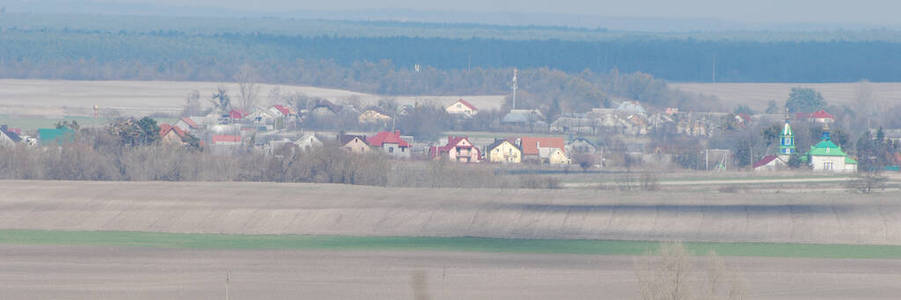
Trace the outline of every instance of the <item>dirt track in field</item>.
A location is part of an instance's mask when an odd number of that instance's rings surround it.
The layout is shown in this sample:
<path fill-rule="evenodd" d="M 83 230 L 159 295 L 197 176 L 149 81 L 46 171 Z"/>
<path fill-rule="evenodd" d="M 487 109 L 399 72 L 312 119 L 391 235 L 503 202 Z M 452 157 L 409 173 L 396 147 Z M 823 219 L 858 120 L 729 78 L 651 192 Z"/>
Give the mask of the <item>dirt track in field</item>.
<path fill-rule="evenodd" d="M 737 242 L 779 242 L 901 245 L 901 200 L 895 192 L 865 195 L 842 192 L 778 193 L 659 192 L 655 193 L 623 193 L 595 190 L 520 190 L 400 189 L 339 185 L 247 183 L 88 182 L 27 181 L 0 181 L 0 229 L 94 230 L 199 233 L 351 235 L 358 236 L 470 236 L 512 238 L 667 240 Z"/>
<path fill-rule="evenodd" d="M 413 299 L 411 280 L 416 271 L 424 274 L 426 290 L 431 299 L 638 299 L 638 289 L 631 256 L 608 256 L 418 252 L 232 251 L 50 246 L 0 246 L 0 295 L 5 299 L 225 299 L 225 276 L 230 272 L 229 299 Z M 761 258 L 726 258 L 726 263 L 739 270 L 748 286 L 748 299 L 895 299 L 901 292 L 901 260 L 852 260 Z"/>

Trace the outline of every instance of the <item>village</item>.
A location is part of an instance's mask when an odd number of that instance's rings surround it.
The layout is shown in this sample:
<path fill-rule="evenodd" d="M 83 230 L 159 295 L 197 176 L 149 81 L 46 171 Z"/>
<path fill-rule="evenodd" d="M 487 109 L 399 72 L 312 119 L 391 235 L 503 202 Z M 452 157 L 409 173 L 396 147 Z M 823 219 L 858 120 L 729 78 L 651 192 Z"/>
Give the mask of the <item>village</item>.
<path fill-rule="evenodd" d="M 857 156 L 834 141 L 829 131 L 836 118 L 824 110 L 807 113 L 755 114 L 740 113 L 680 112 L 678 108 L 651 109 L 634 100 L 623 100 L 613 108 L 597 108 L 577 113 L 559 113 L 550 119 L 539 109 L 509 109 L 504 115 L 493 111 L 485 113 L 463 98 L 449 105 L 436 104 L 357 106 L 316 99 L 302 105 L 286 103 L 258 106 L 249 112 L 226 104 L 210 109 L 206 115 L 188 115 L 177 118 L 173 123 L 157 123 L 159 144 L 203 150 L 218 155 L 231 155 L 251 152 L 273 155 L 284 149 L 308 150 L 328 144 L 355 154 L 382 153 L 383 157 L 404 160 L 443 160 L 465 164 L 490 163 L 509 165 L 523 164 L 553 168 L 580 168 L 584 170 L 614 168 L 680 168 L 713 171 L 731 169 L 735 170 L 772 171 L 796 169 L 818 172 L 852 173 L 858 170 Z M 0 145 L 11 147 L 19 144 L 29 148 L 56 146 L 73 141 L 79 125 L 63 122 L 54 128 L 43 128 L 30 132 L 1 125 Z M 399 128 L 397 119 L 428 111 L 431 115 L 419 116 L 420 123 L 446 117 L 453 128 L 464 127 L 478 118 L 489 124 L 487 130 L 463 130 L 431 139 L 417 137 Z M 766 126 L 778 127 L 778 134 L 770 132 L 765 150 L 754 153 L 755 145 L 748 144 L 748 150 L 710 147 L 710 141 L 736 130 L 752 131 Z M 797 146 L 794 126 L 801 125 L 821 134 L 808 140 L 809 150 Z M 901 158 L 893 146 L 898 137 L 884 134 L 880 128 L 880 138 L 891 144 L 892 155 L 884 170 L 896 170 Z M 746 158 L 744 167 L 735 162 Z M 490 114 L 494 119 L 487 119 L 479 114 Z M 110 131 L 120 125 L 110 124 Z M 709 144 L 702 148 L 699 143 Z"/>

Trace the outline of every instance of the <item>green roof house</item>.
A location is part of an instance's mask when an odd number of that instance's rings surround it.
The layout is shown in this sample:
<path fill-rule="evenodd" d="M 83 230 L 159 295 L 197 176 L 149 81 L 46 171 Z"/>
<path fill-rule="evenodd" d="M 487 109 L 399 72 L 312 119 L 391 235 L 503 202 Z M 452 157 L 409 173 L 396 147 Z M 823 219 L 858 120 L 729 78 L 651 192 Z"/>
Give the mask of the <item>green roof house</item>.
<path fill-rule="evenodd" d="M 831 172 L 855 172 L 857 169 L 857 161 L 846 154 L 841 147 L 832 142 L 828 129 L 823 134 L 822 140 L 815 145 L 811 146 L 809 151 L 802 158 L 811 166 L 814 171 Z"/>
<path fill-rule="evenodd" d="M 55 144 L 58 145 L 73 142 L 75 133 L 73 130 L 67 127 L 57 128 L 51 129 L 44 128 L 38 129 L 38 139 L 42 145 L 51 145 Z"/>

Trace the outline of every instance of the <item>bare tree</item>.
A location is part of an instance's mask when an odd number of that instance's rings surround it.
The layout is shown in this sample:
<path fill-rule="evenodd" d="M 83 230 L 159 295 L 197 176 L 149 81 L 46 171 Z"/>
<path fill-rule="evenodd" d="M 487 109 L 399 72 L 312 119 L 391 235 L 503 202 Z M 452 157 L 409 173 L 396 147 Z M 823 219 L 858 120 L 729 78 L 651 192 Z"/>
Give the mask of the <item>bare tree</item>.
<path fill-rule="evenodd" d="M 258 77 L 255 68 L 245 63 L 240 69 L 239 72 L 235 74 L 235 80 L 238 84 L 239 88 L 239 106 L 241 110 L 248 113 L 252 111 L 256 104 L 258 94 L 260 88 L 257 82 Z"/>
<path fill-rule="evenodd" d="M 858 110 L 865 118 L 858 121 L 863 121 L 867 123 L 861 125 L 866 126 L 865 130 L 873 127 L 873 125 L 869 122 L 874 121 L 882 125 L 882 121 L 880 117 L 881 113 L 885 109 L 874 95 L 872 85 L 868 80 L 863 80 L 858 83 L 855 92 L 855 106 Z"/>
<path fill-rule="evenodd" d="M 745 294 L 745 285 L 742 278 L 725 264 L 724 260 L 711 251 L 708 255 L 707 261 L 700 270 L 695 269 L 695 264 L 692 263 L 692 254 L 680 243 L 662 243 L 656 253 L 650 253 L 642 259 L 636 260 L 636 274 L 638 278 L 641 299 L 650 300 L 714 299 L 741 299 Z"/>
<path fill-rule="evenodd" d="M 853 179 L 849 180 L 846 184 L 847 189 L 852 192 L 857 192 L 866 194 L 874 192 L 877 190 L 885 190 L 886 185 L 888 178 L 882 175 L 880 171 L 878 169 L 874 170 L 859 170 Z"/>
<path fill-rule="evenodd" d="M 217 87 L 217 91 L 213 94 L 210 101 L 215 107 L 221 115 L 222 114 L 227 113 L 231 106 L 231 99 L 226 88 L 221 85 Z"/>
<path fill-rule="evenodd" d="M 286 104 L 284 103 L 283 102 L 283 96 L 281 90 L 279 86 L 274 86 L 276 87 L 271 88 L 268 95 L 267 99 L 269 103 L 268 102 L 269 105 L 280 104 Z"/>
<path fill-rule="evenodd" d="M 197 115 L 201 114 L 202 108 L 200 101 L 200 96 L 199 91 L 195 89 L 188 93 L 185 99 L 185 103 L 183 109 L 182 116 L 188 116 Z"/>

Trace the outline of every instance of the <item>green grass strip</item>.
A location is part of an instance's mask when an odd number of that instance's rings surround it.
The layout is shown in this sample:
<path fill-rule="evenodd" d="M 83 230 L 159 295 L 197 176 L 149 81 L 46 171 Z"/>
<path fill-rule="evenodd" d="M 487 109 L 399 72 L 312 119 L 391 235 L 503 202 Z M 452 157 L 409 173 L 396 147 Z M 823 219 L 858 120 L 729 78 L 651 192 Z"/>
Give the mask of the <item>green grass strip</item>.
<path fill-rule="evenodd" d="M 413 251 L 460 251 L 510 253 L 623 255 L 640 255 L 657 248 L 660 242 L 643 241 L 527 239 L 511 239 L 464 237 L 377 237 L 294 235 L 247 235 L 164 233 L 108 231 L 53 231 L 31 230 L 0 230 L 0 244 L 37 245 L 125 246 L 132 247 L 199 249 L 347 250 L 369 251 L 386 250 Z M 773 243 L 731 243 L 687 242 L 685 247 L 699 256 L 713 251 L 723 256 L 799 257 L 806 258 L 860 258 L 901 259 L 901 246 L 877 245 L 803 244 Z"/>

